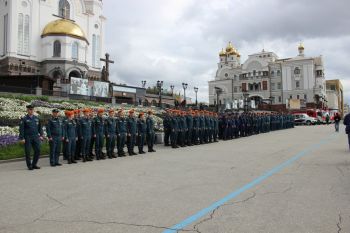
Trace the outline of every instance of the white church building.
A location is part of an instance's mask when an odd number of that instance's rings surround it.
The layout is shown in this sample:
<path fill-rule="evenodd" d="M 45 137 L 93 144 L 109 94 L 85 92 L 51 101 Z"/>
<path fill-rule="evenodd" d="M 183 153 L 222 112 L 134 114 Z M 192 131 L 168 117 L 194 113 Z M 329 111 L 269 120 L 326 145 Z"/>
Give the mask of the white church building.
<path fill-rule="evenodd" d="M 70 77 L 82 78 L 92 80 L 100 80 L 102 68 L 100 59 L 104 56 L 105 23 L 107 19 L 102 15 L 103 5 L 102 0 L 0 0 L 0 91 L 2 86 L 19 86 L 25 88 L 40 88 L 44 91 L 51 91 L 55 88 L 63 88 L 65 83 L 70 83 Z"/>
<path fill-rule="evenodd" d="M 233 109 L 242 108 L 248 105 L 256 108 L 267 107 L 272 110 L 300 109 L 301 108 L 326 108 L 327 102 L 326 88 L 323 61 L 322 56 L 313 57 L 307 56 L 303 53 L 305 49 L 302 43 L 298 47 L 298 52 L 295 57 L 287 58 L 280 58 L 273 52 L 263 51 L 249 55 L 247 60 L 241 63 L 241 56 L 237 49 L 230 43 L 219 54 L 219 59 L 217 71 L 214 80 L 208 82 L 209 86 L 209 101 L 211 105 L 218 105 L 225 109 Z"/>

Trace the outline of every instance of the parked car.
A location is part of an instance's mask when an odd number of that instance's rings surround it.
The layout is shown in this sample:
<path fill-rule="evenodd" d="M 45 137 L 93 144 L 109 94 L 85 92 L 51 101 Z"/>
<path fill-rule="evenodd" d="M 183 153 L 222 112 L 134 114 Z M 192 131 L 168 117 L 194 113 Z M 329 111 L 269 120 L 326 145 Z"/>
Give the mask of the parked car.
<path fill-rule="evenodd" d="M 306 113 L 296 113 L 298 114 L 293 114 L 294 117 L 294 121 L 296 125 L 315 125 L 317 123 L 317 119 L 316 119 L 313 117 L 308 116 Z"/>

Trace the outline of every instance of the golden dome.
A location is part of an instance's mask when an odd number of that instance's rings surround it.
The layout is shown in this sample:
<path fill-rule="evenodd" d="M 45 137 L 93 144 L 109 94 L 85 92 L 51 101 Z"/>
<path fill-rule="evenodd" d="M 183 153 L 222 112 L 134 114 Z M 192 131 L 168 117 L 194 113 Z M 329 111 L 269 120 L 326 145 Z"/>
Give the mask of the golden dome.
<path fill-rule="evenodd" d="M 226 53 L 223 48 L 222 49 L 219 54 L 219 56 L 226 56 Z"/>
<path fill-rule="evenodd" d="M 52 35 L 59 36 L 68 36 L 83 40 L 85 40 L 88 44 L 88 40 L 87 40 L 83 31 L 76 23 L 70 20 L 64 19 L 60 19 L 53 21 L 46 25 L 42 33 L 41 37 L 52 36 Z"/>
<path fill-rule="evenodd" d="M 234 52 L 234 48 L 231 42 L 229 42 L 228 46 L 226 48 L 226 52 L 228 53 L 232 53 L 233 50 Z"/>
<path fill-rule="evenodd" d="M 304 50 L 304 47 L 303 43 L 300 43 L 298 47 L 299 50 Z"/>

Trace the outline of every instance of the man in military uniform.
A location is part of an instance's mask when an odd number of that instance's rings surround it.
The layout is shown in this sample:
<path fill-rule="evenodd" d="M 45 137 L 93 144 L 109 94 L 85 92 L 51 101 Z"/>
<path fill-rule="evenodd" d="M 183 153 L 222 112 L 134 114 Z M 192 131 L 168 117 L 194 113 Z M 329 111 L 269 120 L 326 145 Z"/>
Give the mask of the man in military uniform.
<path fill-rule="evenodd" d="M 135 155 L 137 155 L 138 154 L 134 152 L 134 147 L 136 143 L 136 139 L 137 127 L 136 120 L 134 117 L 134 111 L 132 108 L 129 112 L 129 115 L 127 119 L 127 142 L 128 152 L 130 156 Z"/>
<path fill-rule="evenodd" d="M 93 153 L 94 145 L 95 147 L 95 151 L 96 149 L 96 138 L 94 137 L 94 133 L 91 134 L 91 136 L 89 148 L 89 157 L 92 161 L 95 155 Z M 94 120 L 97 116 L 97 112 L 98 110 L 96 109 L 94 109 L 89 112 L 89 116 L 91 120 L 92 126 L 92 133 L 93 131 L 94 125 Z"/>
<path fill-rule="evenodd" d="M 69 111 L 67 114 L 68 118 L 65 122 L 64 129 L 64 141 L 66 144 L 67 156 L 67 160 L 68 164 L 74 163 L 78 163 L 75 160 L 75 156 L 76 142 L 78 138 L 77 129 L 77 125 L 75 120 L 73 119 L 74 115 L 74 111 Z"/>
<path fill-rule="evenodd" d="M 59 158 L 61 150 L 61 142 L 63 141 L 64 137 L 64 132 L 63 123 L 61 119 L 59 117 L 59 110 L 57 109 L 53 109 L 52 112 L 52 116 L 50 120 L 49 118 L 46 128 L 47 136 L 49 141 L 50 153 L 50 165 L 53 167 L 62 165 L 59 162 Z"/>
<path fill-rule="evenodd" d="M 164 134 L 164 145 L 166 146 L 170 146 L 169 141 L 171 133 L 171 127 L 170 129 L 171 121 L 170 110 L 167 110 L 164 114 L 163 122 Z"/>
<path fill-rule="evenodd" d="M 20 122 L 19 129 L 19 139 L 23 143 L 25 147 L 26 163 L 29 170 L 40 169 L 40 168 L 37 164 L 40 154 L 40 145 L 43 138 L 43 132 L 42 127 L 40 121 L 38 117 L 34 115 L 34 107 L 31 105 L 27 105 L 27 115 L 22 118 Z M 34 151 L 33 160 L 31 160 L 30 153 L 32 147 Z"/>
<path fill-rule="evenodd" d="M 152 117 L 153 115 L 153 113 L 150 109 L 148 112 L 147 120 L 146 118 L 147 130 L 147 136 L 148 152 L 157 152 L 153 149 L 154 145 L 155 137 L 154 125 L 154 121 Z"/>
<path fill-rule="evenodd" d="M 64 143 L 62 143 L 62 150 L 63 156 L 63 160 L 67 160 L 67 155 L 66 144 Z M 69 112 L 67 109 L 65 112 L 64 110 L 64 115 L 65 115 L 62 120 L 63 125 L 64 125 L 68 118 L 68 112 Z"/>
<path fill-rule="evenodd" d="M 199 129 L 200 123 L 199 114 L 198 110 L 195 110 L 193 118 L 193 123 L 192 144 L 197 145 L 199 144 L 199 140 L 198 142 L 199 136 Z"/>
<path fill-rule="evenodd" d="M 83 117 L 81 117 L 79 121 L 78 136 L 80 137 L 81 141 L 81 149 L 83 162 L 89 161 L 93 161 L 92 160 L 89 155 L 90 146 L 92 134 L 92 123 L 89 115 L 90 111 L 89 109 L 84 109 L 83 112 Z"/>
<path fill-rule="evenodd" d="M 75 158 L 75 160 L 80 160 L 81 158 L 81 140 L 79 136 L 78 139 L 76 143 Z M 74 110 L 74 120 L 77 126 L 77 130 L 79 128 L 79 124 L 81 115 L 79 114 L 81 114 L 79 109 L 75 109 L 77 110 Z"/>
<path fill-rule="evenodd" d="M 172 112 L 170 125 L 171 131 L 171 144 L 172 148 L 179 148 L 177 144 L 178 133 L 179 127 L 177 116 L 177 111 L 175 110 L 173 111 Z"/>
<path fill-rule="evenodd" d="M 193 146 L 194 144 L 192 138 L 193 140 L 193 111 L 191 110 L 190 109 L 187 113 L 186 119 L 187 127 L 187 133 L 186 137 L 187 145 L 189 146 Z"/>
<path fill-rule="evenodd" d="M 108 117 L 105 121 L 105 126 L 104 126 L 106 142 L 106 146 L 107 156 L 109 159 L 116 158 L 115 154 L 114 153 L 116 137 L 116 120 L 114 114 L 115 113 L 113 109 L 110 109 L 108 112 L 109 116 Z"/>
<path fill-rule="evenodd" d="M 121 108 L 118 112 L 118 117 L 116 123 L 117 144 L 118 156 L 125 156 L 124 147 L 125 146 L 127 130 L 126 125 L 127 124 L 126 120 L 123 115 L 123 111 Z"/>
<path fill-rule="evenodd" d="M 138 146 L 139 154 L 144 154 L 147 153 L 143 150 L 146 137 L 147 130 L 147 126 L 146 122 L 144 118 L 144 113 L 142 112 L 140 112 L 138 117 L 137 124 L 137 134 L 138 138 L 137 143 L 138 141 Z"/>
<path fill-rule="evenodd" d="M 96 158 L 97 160 L 104 159 L 106 159 L 105 158 L 102 153 L 102 150 L 104 142 L 104 121 L 103 117 L 104 109 L 98 109 L 98 113 L 97 115 L 93 120 L 93 136 L 95 139 L 95 150 Z"/>

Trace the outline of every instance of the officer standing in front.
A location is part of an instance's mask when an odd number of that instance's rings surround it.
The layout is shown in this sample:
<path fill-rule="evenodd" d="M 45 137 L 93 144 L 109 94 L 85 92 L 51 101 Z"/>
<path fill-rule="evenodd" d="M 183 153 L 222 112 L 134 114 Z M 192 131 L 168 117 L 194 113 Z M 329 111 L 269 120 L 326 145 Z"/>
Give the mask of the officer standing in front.
<path fill-rule="evenodd" d="M 146 122 L 144 118 L 144 113 L 142 112 L 140 112 L 138 117 L 137 124 L 137 132 L 138 138 L 137 143 L 138 141 L 138 146 L 139 154 L 145 154 L 144 149 L 143 151 L 146 136 L 147 130 L 147 126 Z"/>
<path fill-rule="evenodd" d="M 59 158 L 61 150 L 61 143 L 64 139 L 64 132 L 63 123 L 61 119 L 59 117 L 59 110 L 57 109 L 53 109 L 52 112 L 52 116 L 50 120 L 49 118 L 46 128 L 47 136 L 49 140 L 50 154 L 50 165 L 53 167 L 62 165 L 59 162 Z"/>
<path fill-rule="evenodd" d="M 25 147 L 26 163 L 29 170 L 40 169 L 40 168 L 37 164 L 40 154 L 40 145 L 43 140 L 43 132 L 40 121 L 38 117 L 34 115 L 34 106 L 30 105 L 27 105 L 27 115 L 22 118 L 20 122 L 19 131 L 19 139 L 23 143 Z M 30 153 L 32 147 L 34 151 L 33 160 L 31 160 Z"/>
<path fill-rule="evenodd" d="M 89 152 L 91 140 L 92 130 L 92 123 L 89 115 L 90 111 L 89 109 L 84 109 L 83 112 L 83 117 L 80 118 L 79 123 L 79 129 L 78 134 L 81 140 L 81 150 L 83 162 L 89 161 L 93 161 L 92 160 L 89 156 Z"/>

